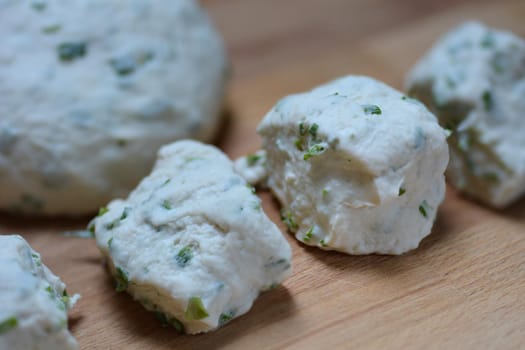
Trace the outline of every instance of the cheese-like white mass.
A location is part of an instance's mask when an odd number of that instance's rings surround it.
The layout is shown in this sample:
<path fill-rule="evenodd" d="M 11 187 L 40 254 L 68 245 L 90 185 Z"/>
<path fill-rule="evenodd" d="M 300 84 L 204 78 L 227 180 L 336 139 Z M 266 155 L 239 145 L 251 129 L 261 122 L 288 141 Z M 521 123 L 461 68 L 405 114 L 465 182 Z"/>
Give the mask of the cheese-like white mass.
<path fill-rule="evenodd" d="M 157 312 L 164 321 L 191 334 L 212 330 L 230 320 L 247 312 L 260 292 L 267 290 L 282 282 L 291 273 L 291 249 L 279 230 L 262 211 L 260 199 L 253 193 L 253 189 L 234 170 L 232 162 L 216 148 L 193 141 L 180 141 L 161 148 L 157 162 L 151 174 L 145 178 L 126 200 L 114 200 L 95 218 L 90 227 L 95 233 L 98 246 L 107 258 L 111 272 L 117 280 L 117 291 L 125 290 L 148 309 Z"/>
<path fill-rule="evenodd" d="M 39 254 L 33 250 L 23 238 L 17 235 L 0 235 L 0 348 L 8 350 L 71 350 L 78 349 L 77 342 L 68 330 L 67 312 L 80 296 L 68 296 L 63 282 L 48 269 L 42 262 Z"/>
<path fill-rule="evenodd" d="M 160 146 L 178 139 L 189 138 L 209 141 L 217 130 L 227 74 L 227 65 L 222 41 L 198 3 L 192 0 L 165 1 L 161 0 L 5 0 L 0 2 L 0 32 L 3 38 L 0 49 L 0 209 L 20 212 L 46 214 L 82 214 L 93 211 L 113 198 L 127 195 L 150 170 Z"/>
<path fill-rule="evenodd" d="M 407 81 L 407 87 L 409 94 L 421 100 L 434 112 L 443 126 L 453 130 L 452 135 L 449 139 L 451 158 L 447 173 L 450 182 L 470 196 L 494 207 L 505 207 L 525 193 L 525 41 L 510 33 L 493 29 L 476 22 L 468 22 L 451 31 L 436 43 L 429 53 L 425 55 L 410 74 Z"/>
<path fill-rule="evenodd" d="M 306 244 L 353 254 L 383 253 L 388 254 L 400 254 L 417 247 L 423 237 L 429 234 L 445 191 L 444 171 L 448 162 L 448 150 L 445 131 L 438 124 L 435 117 L 422 104 L 371 78 L 350 76 L 336 80 L 306 93 L 289 96 L 280 101 L 265 117 L 258 127 L 258 133 L 263 137 L 263 148 L 267 154 L 268 185 L 282 204 L 282 219 L 299 240 Z"/>

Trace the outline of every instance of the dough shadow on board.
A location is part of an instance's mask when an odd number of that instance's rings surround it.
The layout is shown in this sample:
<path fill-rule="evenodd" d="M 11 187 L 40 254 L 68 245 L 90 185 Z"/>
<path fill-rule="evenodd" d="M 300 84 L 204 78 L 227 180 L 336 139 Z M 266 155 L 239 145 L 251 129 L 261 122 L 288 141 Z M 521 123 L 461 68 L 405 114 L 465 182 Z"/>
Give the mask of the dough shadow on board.
<path fill-rule="evenodd" d="M 430 234 L 422 240 L 417 248 L 401 255 L 382 255 L 378 254 L 358 255 L 350 255 L 345 253 L 333 251 L 324 251 L 319 248 L 301 245 L 302 250 L 309 255 L 323 264 L 327 265 L 331 268 L 349 273 L 359 271 L 373 270 L 374 272 L 390 276 L 410 270 L 424 262 L 430 251 L 443 245 L 450 244 L 455 232 L 445 219 L 446 216 L 440 208 Z M 439 263 L 435 260 L 440 258 L 433 254 L 432 259 L 433 264 Z"/>
<path fill-rule="evenodd" d="M 73 217 L 61 216 L 51 216 L 47 217 L 43 216 L 36 216 L 12 214 L 4 211 L 0 211 L 0 233 L 23 233 L 37 231 L 53 231 L 62 232 L 87 229 L 86 228 L 89 222 L 96 214 L 88 216 Z"/>
<path fill-rule="evenodd" d="M 512 204 L 507 208 L 506 208 L 500 211 L 504 216 L 520 221 L 525 221 L 525 196 L 523 196 L 523 197 Z"/>
<path fill-rule="evenodd" d="M 211 144 L 212 144 L 218 147 L 222 150 L 227 146 L 228 141 L 232 136 L 232 125 L 234 118 L 235 113 L 231 103 L 227 99 L 221 111 L 217 129 L 211 140 Z"/>
<path fill-rule="evenodd" d="M 216 330 L 196 335 L 180 334 L 171 326 L 163 327 L 160 321 L 156 318 L 154 313 L 147 310 L 138 302 L 125 292 L 119 293 L 114 292 L 114 281 L 105 270 L 107 293 L 114 293 L 111 299 L 103 305 L 111 313 L 112 323 L 119 322 L 119 328 L 126 328 L 126 333 L 141 338 L 135 340 L 146 348 L 204 349 L 211 349 L 226 348 L 237 339 L 248 335 L 268 325 L 276 324 L 281 320 L 291 317 L 298 309 L 288 289 L 281 285 L 274 289 L 263 293 L 257 298 L 249 311 L 243 315 L 235 318 L 227 324 Z"/>

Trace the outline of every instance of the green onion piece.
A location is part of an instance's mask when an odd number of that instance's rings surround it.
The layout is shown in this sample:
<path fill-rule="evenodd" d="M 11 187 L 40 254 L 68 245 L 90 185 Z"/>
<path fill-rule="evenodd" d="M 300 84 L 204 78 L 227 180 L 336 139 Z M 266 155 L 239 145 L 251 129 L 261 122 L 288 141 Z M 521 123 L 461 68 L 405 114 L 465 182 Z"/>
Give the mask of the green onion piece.
<path fill-rule="evenodd" d="M 193 250 L 193 246 L 191 245 L 187 245 L 179 251 L 176 257 L 176 261 L 179 266 L 183 267 L 187 266 L 190 262 L 194 255 Z"/>
<path fill-rule="evenodd" d="M 303 156 L 303 159 L 306 160 L 310 159 L 312 157 L 322 154 L 326 149 L 323 145 L 319 144 L 314 144 L 316 145 L 311 146 L 308 150 Z"/>
<path fill-rule="evenodd" d="M 363 105 L 362 107 L 364 111 L 366 114 L 375 115 L 381 115 L 382 113 L 382 111 L 379 106 L 369 104 L 371 105 Z"/>
<path fill-rule="evenodd" d="M 406 189 L 401 187 L 400 189 L 399 187 L 399 191 L 398 196 L 401 196 L 406 193 Z"/>
<path fill-rule="evenodd" d="M 116 267 L 116 275 L 115 277 L 116 281 L 116 285 L 115 289 L 118 293 L 119 292 L 125 291 L 128 287 L 129 281 L 127 273 L 122 269 L 120 267 Z"/>
<path fill-rule="evenodd" d="M 227 313 L 221 313 L 220 317 L 219 318 L 219 327 L 222 326 L 232 320 L 235 315 L 235 311 L 231 311 Z"/>
<path fill-rule="evenodd" d="M 18 325 L 18 322 L 17 318 L 13 317 L 10 317 L 0 322 L 0 334 L 6 333 L 8 331 L 14 328 Z"/>
<path fill-rule="evenodd" d="M 71 61 L 84 56 L 87 52 L 87 44 L 83 42 L 67 42 L 65 43 L 61 43 L 57 48 L 57 53 L 60 60 L 65 61 Z"/>
<path fill-rule="evenodd" d="M 185 313 L 185 317 L 189 320 L 199 320 L 208 317 L 209 315 L 207 311 L 202 302 L 201 298 L 197 297 L 191 297 L 188 302 L 188 304 Z"/>
<path fill-rule="evenodd" d="M 257 163 L 261 158 L 262 157 L 256 154 L 250 154 L 246 156 L 247 165 L 250 167 L 252 167 L 256 165 Z"/>
<path fill-rule="evenodd" d="M 97 217 L 100 217 L 107 213 L 110 210 L 106 207 L 101 207 L 99 210 L 98 215 L 97 213 Z"/>
<path fill-rule="evenodd" d="M 419 207 L 419 211 L 423 217 L 427 218 L 427 211 L 429 207 L 429 206 L 425 199 Z"/>
<path fill-rule="evenodd" d="M 489 92 L 491 91 L 484 91 L 482 95 L 483 105 L 484 103 L 484 108 L 486 111 L 490 111 L 492 109 L 493 105 L 493 101 L 492 94 Z"/>
<path fill-rule="evenodd" d="M 313 225 L 306 233 L 304 237 L 303 236 L 303 241 L 305 242 L 309 242 L 313 236 L 313 232 L 314 228 Z"/>
<path fill-rule="evenodd" d="M 318 128 L 319 128 L 318 124 L 314 123 L 313 123 L 308 130 L 309 134 L 315 139 L 317 135 Z"/>

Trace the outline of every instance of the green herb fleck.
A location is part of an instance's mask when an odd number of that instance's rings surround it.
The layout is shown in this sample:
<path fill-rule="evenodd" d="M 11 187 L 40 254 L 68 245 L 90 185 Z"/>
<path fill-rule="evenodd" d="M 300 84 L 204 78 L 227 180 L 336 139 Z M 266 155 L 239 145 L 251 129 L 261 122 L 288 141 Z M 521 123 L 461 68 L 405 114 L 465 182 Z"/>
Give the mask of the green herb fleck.
<path fill-rule="evenodd" d="M 484 108 L 486 111 L 490 111 L 492 109 L 493 105 L 493 101 L 492 94 L 489 92 L 491 91 L 484 91 L 482 95 L 483 105 L 484 103 Z"/>
<path fill-rule="evenodd" d="M 41 258 L 38 254 L 32 253 L 31 254 L 31 255 L 33 259 L 33 260 L 38 267 L 40 267 L 42 265 Z"/>
<path fill-rule="evenodd" d="M 247 183 L 246 186 L 251 192 L 253 194 L 257 193 L 256 192 L 256 191 L 255 187 L 250 184 Z"/>
<path fill-rule="evenodd" d="M 197 297 L 191 297 L 188 302 L 188 304 L 185 313 L 185 317 L 189 320 L 199 320 L 208 317 L 209 315 L 207 311 L 202 302 L 201 298 Z"/>
<path fill-rule="evenodd" d="M 300 136 L 304 136 L 306 133 L 306 131 L 305 126 L 303 122 L 300 122 L 299 125 L 299 134 Z"/>
<path fill-rule="evenodd" d="M 329 193 L 328 188 L 327 190 L 326 188 L 322 190 L 322 197 L 325 198 L 326 198 Z"/>
<path fill-rule="evenodd" d="M 114 70 L 117 75 L 124 76 L 134 73 L 136 69 L 152 59 L 154 55 L 150 52 L 142 52 L 137 54 L 129 54 L 118 58 L 114 58 L 109 61 L 109 63 Z"/>
<path fill-rule="evenodd" d="M 66 309 L 69 304 L 70 298 L 67 292 L 68 291 L 64 289 L 63 293 L 62 294 L 61 300 L 64 306 Z"/>
<path fill-rule="evenodd" d="M 135 60 L 130 57 L 123 57 L 125 58 L 113 59 L 109 61 L 111 66 L 118 75 L 123 76 L 128 75 L 134 72 L 136 67 Z"/>
<path fill-rule="evenodd" d="M 95 233 L 95 225 L 92 221 L 92 223 L 90 223 L 88 227 L 88 230 L 94 237 Z"/>
<path fill-rule="evenodd" d="M 57 32 L 61 30 L 61 25 L 57 24 L 51 24 L 53 25 L 49 25 L 42 28 L 41 31 L 45 34 L 52 34 Z"/>
<path fill-rule="evenodd" d="M 423 217 L 428 218 L 427 211 L 429 207 L 429 206 L 425 199 L 419 207 L 419 211 Z"/>
<path fill-rule="evenodd" d="M 257 163 L 261 158 L 261 156 L 256 154 L 250 154 L 246 156 L 246 161 L 248 166 L 251 167 L 255 166 Z"/>
<path fill-rule="evenodd" d="M 162 206 L 164 208 L 168 210 L 171 210 L 173 208 L 172 205 L 171 201 L 166 199 L 166 200 L 163 201 Z"/>
<path fill-rule="evenodd" d="M 482 40 L 480 44 L 482 48 L 490 48 L 494 47 L 495 43 L 494 37 L 493 37 L 492 33 L 487 33 Z"/>
<path fill-rule="evenodd" d="M 309 134 L 313 137 L 314 141 L 316 139 L 317 133 L 319 127 L 318 124 L 314 123 L 313 123 L 308 130 Z"/>
<path fill-rule="evenodd" d="M 56 295 L 55 291 L 54 290 L 51 286 L 47 286 L 45 289 L 45 290 L 49 295 L 50 298 L 55 299 Z"/>
<path fill-rule="evenodd" d="M 112 248 L 112 244 L 114 239 L 112 236 L 109 240 L 108 238 L 107 245 L 109 250 L 113 249 Z"/>
<path fill-rule="evenodd" d="M 59 44 L 57 48 L 57 52 L 60 60 L 65 61 L 71 61 L 84 56 L 87 52 L 87 44 L 83 42 L 67 42 Z"/>
<path fill-rule="evenodd" d="M 305 242 L 309 242 L 312 238 L 313 237 L 313 233 L 314 227 L 312 226 L 306 233 L 304 237 L 303 236 L 303 241 Z"/>
<path fill-rule="evenodd" d="M 193 246 L 194 245 L 187 245 L 179 251 L 176 257 L 176 261 L 177 263 L 180 267 L 184 267 L 188 265 L 193 257 L 194 257 Z"/>
<path fill-rule="evenodd" d="M 97 213 L 97 217 L 100 217 L 107 213 L 110 210 L 106 207 L 101 207 L 99 210 L 98 215 Z"/>
<path fill-rule="evenodd" d="M 18 321 L 17 318 L 13 317 L 10 317 L 0 322 L 0 334 L 6 333 L 8 331 L 14 328 L 18 325 Z"/>
<path fill-rule="evenodd" d="M 167 327 L 170 325 L 176 329 L 179 333 L 183 333 L 184 331 L 184 325 L 177 319 L 173 317 L 171 317 L 161 312 L 156 312 L 154 313 L 156 318 L 161 322 L 162 327 Z"/>
<path fill-rule="evenodd" d="M 401 196 L 405 194 L 406 193 L 406 189 L 402 187 L 400 187 L 399 190 L 398 196 Z"/>
<path fill-rule="evenodd" d="M 33 1 L 31 4 L 31 6 L 34 10 L 39 11 L 43 11 L 47 8 L 47 4 L 45 2 L 41 1 Z"/>
<path fill-rule="evenodd" d="M 295 140 L 294 144 L 296 148 L 297 149 L 302 152 L 304 150 L 303 147 L 303 143 L 302 139 L 299 139 L 299 138 Z"/>
<path fill-rule="evenodd" d="M 120 292 L 124 291 L 128 288 L 129 280 L 128 275 L 124 270 L 119 267 L 116 267 L 116 274 L 115 278 L 116 282 L 115 291 Z"/>
<path fill-rule="evenodd" d="M 115 228 L 115 227 L 119 225 L 120 220 L 118 219 L 116 219 L 112 221 L 104 225 L 104 226 L 107 230 L 111 230 Z"/>
<path fill-rule="evenodd" d="M 312 146 L 308 149 L 308 151 L 303 155 L 303 159 L 306 160 L 310 159 L 312 157 L 322 154 L 326 150 L 325 146 L 324 146 L 320 144 L 316 144 Z"/>
<path fill-rule="evenodd" d="M 125 207 L 120 217 L 120 219 L 121 221 L 126 219 L 128 217 L 129 213 L 131 210 L 131 208 L 129 207 Z"/>
<path fill-rule="evenodd" d="M 281 211 L 281 220 L 283 221 L 290 231 L 294 232 L 298 227 L 298 225 L 293 218 L 292 213 L 289 211 L 283 211 L 285 210 Z"/>
<path fill-rule="evenodd" d="M 321 239 L 319 242 L 322 247 L 326 247 L 329 245 L 323 240 L 325 239 Z"/>
<path fill-rule="evenodd" d="M 233 319 L 235 315 L 235 313 L 233 310 L 226 313 L 221 313 L 219 319 L 219 328 Z"/>
<path fill-rule="evenodd" d="M 379 106 L 370 104 L 368 105 L 363 105 L 362 107 L 365 113 L 371 115 L 381 115 L 382 113 L 382 111 Z"/>

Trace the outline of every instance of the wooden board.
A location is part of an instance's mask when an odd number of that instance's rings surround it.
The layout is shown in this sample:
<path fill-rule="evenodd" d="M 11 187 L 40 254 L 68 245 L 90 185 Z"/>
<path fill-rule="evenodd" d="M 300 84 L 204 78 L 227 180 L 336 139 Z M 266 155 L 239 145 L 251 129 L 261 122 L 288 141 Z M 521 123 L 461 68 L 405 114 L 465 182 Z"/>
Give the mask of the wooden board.
<path fill-rule="evenodd" d="M 179 335 L 172 329 L 162 329 L 154 316 L 125 294 L 115 292 L 93 240 L 65 237 L 60 232 L 84 227 L 89 219 L 40 219 L 0 216 L 0 233 L 19 232 L 42 254 L 44 262 L 65 280 L 69 291 L 81 293 L 83 297 L 71 314 L 71 328 L 83 349 L 191 349 L 226 348 L 230 349 L 285 348 L 304 349 L 315 348 L 481 348 L 508 349 L 525 347 L 525 199 L 504 211 L 493 211 L 462 198 L 449 188 L 432 233 L 417 250 L 402 256 L 350 256 L 306 247 L 286 234 L 294 253 L 294 274 L 281 288 L 262 294 L 250 312 L 215 332 L 197 336 Z M 479 18 L 495 26 L 513 30 L 525 37 L 525 4 L 524 0 L 489 1 L 333 0 L 209 0 L 204 2 L 226 38 L 235 70 L 229 101 L 229 120 L 218 142 L 233 158 L 257 149 L 260 141 L 254 130 L 264 113 L 283 95 L 308 89 L 330 79 L 349 73 L 371 75 L 399 88 L 408 69 L 441 33 L 465 19 Z M 262 193 L 265 211 L 285 230 L 278 218 L 277 206 L 268 193 Z"/>

